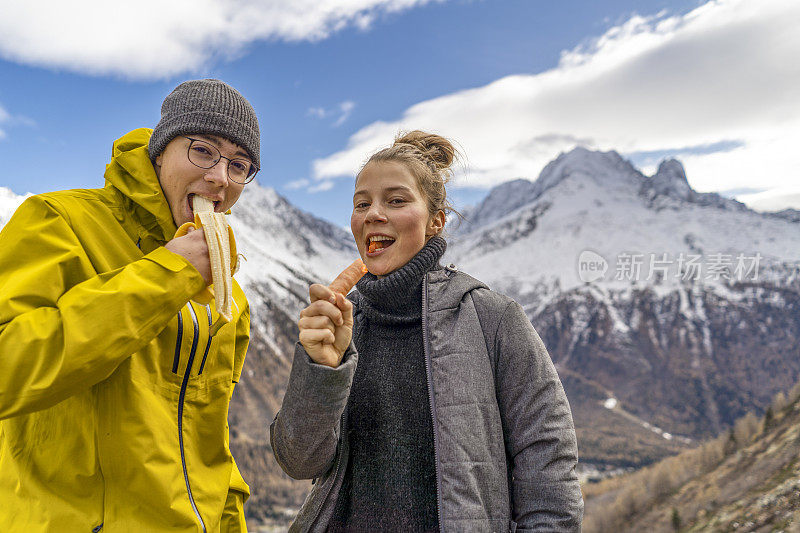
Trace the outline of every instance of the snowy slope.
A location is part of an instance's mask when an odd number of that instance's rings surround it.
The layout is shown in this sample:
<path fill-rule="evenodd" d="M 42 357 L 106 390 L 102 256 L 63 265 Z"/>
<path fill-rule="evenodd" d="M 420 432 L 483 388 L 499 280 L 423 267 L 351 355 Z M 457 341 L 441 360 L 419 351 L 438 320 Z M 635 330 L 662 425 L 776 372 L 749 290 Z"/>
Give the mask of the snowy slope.
<path fill-rule="evenodd" d="M 13 213 L 17 208 L 30 194 L 26 195 L 17 195 L 8 188 L 0 187 L 0 229 L 8 221 Z"/>
<path fill-rule="evenodd" d="M 230 221 L 236 235 L 238 250 L 246 259 L 236 277 L 250 299 L 255 318 L 260 310 L 259 301 L 265 297 L 294 317 L 307 300 L 309 284 L 316 282 L 329 282 L 342 269 L 352 262 L 358 254 L 351 236 L 343 230 L 294 207 L 272 189 L 251 182 L 231 212 Z"/>
<path fill-rule="evenodd" d="M 800 260 L 800 226 L 791 220 L 749 210 L 743 204 L 711 193 L 701 194 L 690 189 L 680 162 L 670 160 L 662 164 L 657 174 L 648 178 L 614 152 L 599 153 L 577 148 L 548 165 L 535 182 L 526 185 L 519 180 L 499 186 L 471 213 L 475 220 L 458 228 L 452 237 L 448 258 L 466 271 L 491 284 L 506 286 L 513 284 L 523 291 L 541 284 L 551 286 L 555 283 L 563 290 L 582 285 L 578 272 L 578 259 L 583 251 L 590 250 L 606 259 L 609 269 L 602 281 L 610 287 L 630 286 L 630 275 L 617 283 L 615 267 L 620 253 L 641 254 L 646 266 L 639 281 L 646 284 L 651 254 L 671 262 L 673 270 L 664 283 L 676 282 L 678 256 L 681 252 L 708 256 L 719 253 L 748 258 L 759 252 L 763 257 L 760 264 L 793 263 Z"/>

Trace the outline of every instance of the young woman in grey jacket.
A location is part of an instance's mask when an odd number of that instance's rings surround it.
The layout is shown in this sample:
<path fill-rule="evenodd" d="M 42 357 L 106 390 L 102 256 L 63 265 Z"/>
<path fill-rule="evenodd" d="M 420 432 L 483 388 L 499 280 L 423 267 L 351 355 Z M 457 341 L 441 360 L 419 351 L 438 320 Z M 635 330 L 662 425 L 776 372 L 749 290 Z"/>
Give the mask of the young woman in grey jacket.
<path fill-rule="evenodd" d="M 314 479 L 314 484 L 290 531 L 335 532 L 477 532 L 580 531 L 583 503 L 576 474 L 577 446 L 570 409 L 562 386 L 547 351 L 519 304 L 452 267 L 439 265 L 447 244 L 441 235 L 449 205 L 444 188 L 455 153 L 450 141 L 436 135 L 415 131 L 396 139 L 392 146 L 374 154 L 357 175 L 350 226 L 361 256 L 369 271 L 346 299 L 320 284 L 310 286 L 310 305 L 302 311 L 298 324 L 300 332 L 288 386 L 282 406 L 270 428 L 272 448 L 279 465 L 294 479 Z"/>

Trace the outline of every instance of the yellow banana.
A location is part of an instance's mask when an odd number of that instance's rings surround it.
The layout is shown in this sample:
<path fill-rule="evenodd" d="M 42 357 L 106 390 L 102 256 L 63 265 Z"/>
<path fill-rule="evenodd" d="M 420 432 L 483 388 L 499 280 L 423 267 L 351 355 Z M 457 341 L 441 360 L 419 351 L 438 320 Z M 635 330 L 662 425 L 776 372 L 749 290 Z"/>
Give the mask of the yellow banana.
<path fill-rule="evenodd" d="M 236 245 L 232 230 L 228 224 L 224 214 L 214 212 L 214 202 L 198 195 L 194 195 L 193 200 L 193 208 L 195 215 L 195 221 L 183 224 L 176 233 L 175 238 L 185 235 L 190 227 L 198 229 L 203 227 L 208 248 L 212 275 L 212 285 L 208 287 L 193 297 L 193 301 L 204 305 L 209 304 L 213 298 L 215 302 L 215 308 L 219 316 L 212 326 L 211 335 L 216 334 L 220 327 L 232 320 L 232 311 L 233 289 L 232 274 L 236 271 L 237 261 Z"/>

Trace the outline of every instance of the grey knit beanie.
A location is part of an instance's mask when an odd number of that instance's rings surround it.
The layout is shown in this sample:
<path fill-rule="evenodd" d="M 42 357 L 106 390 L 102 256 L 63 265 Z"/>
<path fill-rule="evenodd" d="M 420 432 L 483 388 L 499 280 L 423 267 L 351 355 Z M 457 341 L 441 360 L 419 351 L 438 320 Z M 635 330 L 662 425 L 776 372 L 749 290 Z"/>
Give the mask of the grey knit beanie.
<path fill-rule="evenodd" d="M 234 88 L 219 79 L 204 79 L 182 82 L 165 99 L 161 108 L 161 119 L 154 129 L 148 148 L 150 157 L 153 162 L 173 138 L 180 135 L 203 134 L 211 134 L 220 136 L 244 148 L 249 154 L 256 166 L 260 168 L 260 134 L 258 122 L 254 109 L 246 99 Z"/>

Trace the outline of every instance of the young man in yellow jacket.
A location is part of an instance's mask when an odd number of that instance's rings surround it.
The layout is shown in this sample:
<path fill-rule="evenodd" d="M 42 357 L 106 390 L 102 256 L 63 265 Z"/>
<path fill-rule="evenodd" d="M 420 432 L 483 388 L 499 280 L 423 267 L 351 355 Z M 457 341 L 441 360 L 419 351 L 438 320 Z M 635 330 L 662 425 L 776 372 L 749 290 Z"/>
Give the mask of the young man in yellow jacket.
<path fill-rule="evenodd" d="M 233 319 L 212 336 L 211 325 L 217 318 L 215 308 L 190 301 L 212 281 L 204 231 L 197 230 L 175 239 L 176 227 L 193 219 L 192 197 L 199 194 L 214 202 L 216 212 L 227 212 L 259 168 L 260 135 L 255 111 L 241 94 L 220 80 L 194 80 L 181 84 L 163 101 L 161 120 L 154 130 L 136 129 L 115 142 L 103 189 L 61 191 L 27 198 L 0 234 L 0 531 L 108 532 L 127 531 L 245 531 L 243 503 L 250 493 L 229 450 L 227 415 L 232 389 L 240 376 L 249 337 L 249 308 L 241 288 L 233 282 Z"/>

